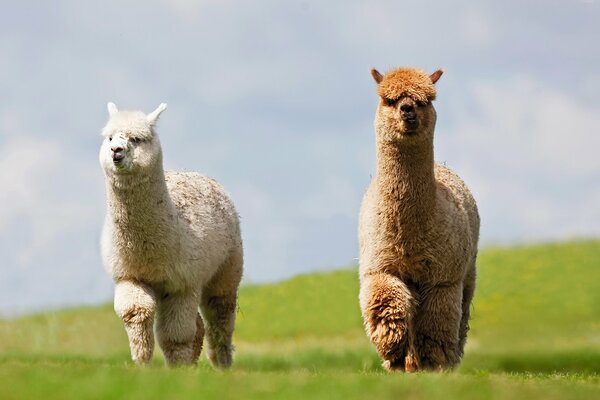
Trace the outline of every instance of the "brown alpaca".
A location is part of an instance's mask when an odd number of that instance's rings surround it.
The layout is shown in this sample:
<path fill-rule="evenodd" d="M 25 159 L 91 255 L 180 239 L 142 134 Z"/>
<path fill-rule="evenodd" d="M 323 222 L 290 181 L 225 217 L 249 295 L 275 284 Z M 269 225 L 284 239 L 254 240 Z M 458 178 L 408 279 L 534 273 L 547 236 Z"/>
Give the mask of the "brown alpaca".
<path fill-rule="evenodd" d="M 432 103 L 436 96 L 435 84 L 442 74 L 441 69 L 429 76 L 416 68 L 393 69 L 384 76 L 374 69 L 370 72 L 378 85 L 379 103 L 375 119 L 377 158 L 376 173 L 363 199 L 359 220 L 360 272 L 360 303 L 366 331 L 382 359 L 385 369 L 411 372 L 423 369 L 442 370 L 456 366 L 462 357 L 468 329 L 471 302 L 475 287 L 477 245 L 479 232 L 479 217 L 475 201 L 463 181 L 448 168 L 434 163 L 433 141 L 436 113 Z"/>

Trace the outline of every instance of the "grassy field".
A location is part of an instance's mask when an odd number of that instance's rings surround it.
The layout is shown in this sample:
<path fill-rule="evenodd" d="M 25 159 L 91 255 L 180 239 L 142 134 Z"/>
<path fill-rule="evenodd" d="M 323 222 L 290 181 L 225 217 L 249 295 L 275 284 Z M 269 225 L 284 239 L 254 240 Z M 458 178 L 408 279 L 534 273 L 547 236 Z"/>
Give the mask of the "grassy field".
<path fill-rule="evenodd" d="M 216 398 L 355 399 L 379 398 L 444 399 L 452 398 L 497 399 L 600 399 L 600 241 L 581 241 L 568 243 L 506 248 L 489 248 L 480 254 L 478 285 L 473 312 L 472 327 L 464 361 L 456 371 L 449 373 L 387 374 L 380 367 L 378 358 L 364 334 L 357 301 L 358 283 L 355 269 L 301 276 L 274 285 L 246 286 L 241 289 L 236 338 L 237 350 L 234 368 L 227 372 L 214 371 L 203 359 L 197 368 L 166 369 L 159 350 L 151 366 L 141 368 L 131 365 L 124 329 L 109 305 L 93 308 L 73 309 L 0 321 L 0 399 L 46 398 L 53 399 L 109 398 L 146 399 Z"/>

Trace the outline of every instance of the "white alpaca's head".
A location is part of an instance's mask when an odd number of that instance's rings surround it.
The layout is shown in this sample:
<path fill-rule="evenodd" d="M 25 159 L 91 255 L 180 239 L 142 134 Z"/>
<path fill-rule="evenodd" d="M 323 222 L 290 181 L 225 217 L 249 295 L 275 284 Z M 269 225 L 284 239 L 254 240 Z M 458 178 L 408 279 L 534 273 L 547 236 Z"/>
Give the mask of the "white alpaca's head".
<path fill-rule="evenodd" d="M 100 163 L 107 174 L 114 175 L 129 175 L 153 170 L 158 165 L 162 165 L 162 154 L 159 140 L 154 128 L 159 116 L 166 108 L 166 103 L 160 104 L 158 108 L 151 113 L 147 115 L 139 111 L 119 111 L 114 103 L 108 103 L 109 119 L 102 131 L 104 139 L 99 155 Z"/>

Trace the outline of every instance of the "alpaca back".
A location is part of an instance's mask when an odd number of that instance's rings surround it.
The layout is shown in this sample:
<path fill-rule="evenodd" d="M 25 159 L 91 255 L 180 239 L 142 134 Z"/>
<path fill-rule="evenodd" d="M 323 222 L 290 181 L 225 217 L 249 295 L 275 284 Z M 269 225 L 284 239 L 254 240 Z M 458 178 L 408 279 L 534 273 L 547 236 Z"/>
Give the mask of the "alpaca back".
<path fill-rule="evenodd" d="M 169 195 L 177 211 L 181 228 L 181 248 L 182 256 L 178 268 L 185 269 L 180 272 L 186 275 L 189 281 L 194 282 L 202 286 L 208 282 L 234 251 L 242 251 L 242 242 L 238 215 L 232 202 L 226 192 L 215 180 L 195 172 L 167 172 L 165 176 Z"/>
<path fill-rule="evenodd" d="M 215 265 L 220 266 L 231 253 L 234 248 L 241 247 L 241 238 L 238 215 L 232 202 L 222 187 L 214 180 L 195 172 L 174 172 L 168 171 L 165 175 L 169 195 L 176 209 L 181 222 L 185 227 L 188 252 L 190 257 L 198 261 L 202 268 L 206 270 L 213 270 Z"/>
<path fill-rule="evenodd" d="M 476 204 L 471 192 L 461 178 L 449 168 L 440 164 L 436 164 L 434 169 L 437 189 L 435 216 L 430 227 L 429 243 L 432 263 L 437 266 L 431 269 L 427 279 L 433 282 L 450 282 L 462 280 L 473 266 L 477 251 L 480 221 Z"/>
<path fill-rule="evenodd" d="M 477 248 L 480 224 L 480 219 L 475 199 L 467 186 L 461 178 L 456 173 L 446 166 L 435 163 L 435 171 L 436 181 L 448 189 L 452 194 L 461 213 L 465 213 L 469 226 L 470 238 L 475 249 Z"/>

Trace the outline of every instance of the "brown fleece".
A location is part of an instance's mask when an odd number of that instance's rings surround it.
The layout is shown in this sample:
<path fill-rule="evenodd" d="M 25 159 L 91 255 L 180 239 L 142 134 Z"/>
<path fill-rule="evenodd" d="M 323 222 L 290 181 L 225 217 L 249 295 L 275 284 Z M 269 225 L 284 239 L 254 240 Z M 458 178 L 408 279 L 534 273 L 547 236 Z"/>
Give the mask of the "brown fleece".
<path fill-rule="evenodd" d="M 378 351 L 386 369 L 412 372 L 422 369 L 443 370 L 457 365 L 462 355 L 468 329 L 469 310 L 475 287 L 475 264 L 479 231 L 479 218 L 475 201 L 463 181 L 451 169 L 434 163 L 433 136 L 436 119 L 435 109 L 429 101 L 435 98 L 434 84 L 442 74 L 441 69 L 430 75 L 411 68 L 394 70 L 384 75 L 372 70 L 381 98 L 375 120 L 377 151 L 377 170 L 362 203 L 359 223 L 360 267 L 360 301 L 366 331 Z M 407 118 L 407 110 L 415 114 Z"/>
<path fill-rule="evenodd" d="M 426 102 L 435 100 L 436 96 L 436 90 L 431 77 L 419 69 L 411 68 L 399 68 L 391 71 L 384 75 L 378 85 L 377 92 L 380 97 L 384 99 L 395 100 L 404 97 L 409 97 L 416 101 L 421 101 Z M 375 69 L 372 72 L 376 81 L 380 78 L 375 76 L 375 72 L 381 76 Z"/>

